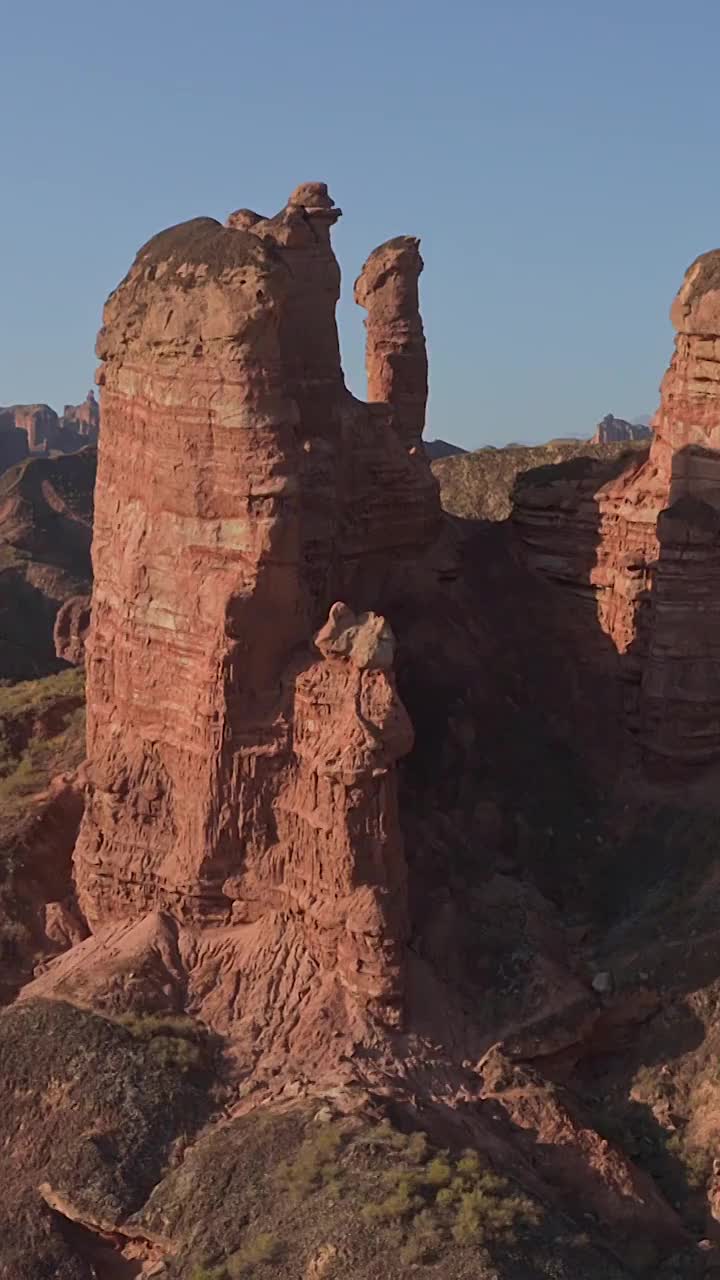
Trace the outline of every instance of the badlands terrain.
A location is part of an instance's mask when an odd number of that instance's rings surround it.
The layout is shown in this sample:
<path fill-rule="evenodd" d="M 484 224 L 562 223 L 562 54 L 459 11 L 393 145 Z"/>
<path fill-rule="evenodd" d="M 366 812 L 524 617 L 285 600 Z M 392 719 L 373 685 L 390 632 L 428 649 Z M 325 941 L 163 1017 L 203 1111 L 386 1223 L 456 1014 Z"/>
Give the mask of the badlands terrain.
<path fill-rule="evenodd" d="M 106 305 L 97 344 L 100 421 L 97 452 L 88 407 L 81 451 L 63 450 L 52 422 L 0 478 L 0 1182 L 0 1276 L 3 1280 L 232 1279 L 624 1280 L 720 1274 L 720 884 L 717 855 L 720 725 L 720 251 L 692 264 L 671 309 L 676 341 L 649 438 L 605 437 L 429 458 L 422 443 L 429 371 L 419 303 L 420 242 L 401 235 L 371 252 L 354 285 L 366 317 L 367 403 L 345 389 L 334 316 L 341 280 L 330 237 L 340 213 L 323 183 L 304 183 L 271 218 L 246 209 L 177 225 L 147 241 Z M 9 409 L 6 435 L 27 430 Z"/>

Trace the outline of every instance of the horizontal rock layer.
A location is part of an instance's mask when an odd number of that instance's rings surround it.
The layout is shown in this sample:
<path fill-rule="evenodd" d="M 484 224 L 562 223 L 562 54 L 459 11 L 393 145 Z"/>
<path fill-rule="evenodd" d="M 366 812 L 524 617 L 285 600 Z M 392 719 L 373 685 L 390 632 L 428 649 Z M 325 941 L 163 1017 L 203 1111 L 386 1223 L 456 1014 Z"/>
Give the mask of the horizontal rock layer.
<path fill-rule="evenodd" d="M 284 1007 L 292 1007 L 293 991 L 323 972 L 347 994 L 394 1017 L 402 987 L 402 946 L 407 930 L 405 866 L 398 820 L 394 763 L 412 745 L 411 727 L 394 688 L 392 632 L 369 609 L 380 604 L 393 575 L 403 578 L 440 528 L 437 488 L 424 456 L 408 449 L 393 405 L 363 405 L 345 390 L 334 313 L 340 282 L 329 231 L 338 214 L 323 184 L 304 184 L 275 219 L 238 211 L 224 228 L 212 219 L 197 219 L 159 234 L 140 251 L 130 272 L 108 301 L 99 340 L 102 422 L 93 559 L 95 580 L 87 653 L 89 793 L 75 859 L 80 901 L 92 926 L 161 907 L 187 919 L 211 919 L 243 932 L 253 953 L 279 934 L 292 940 Z M 276 972 L 269 961 L 245 964 L 245 971 Z"/>
<path fill-rule="evenodd" d="M 588 632 L 597 627 L 620 657 L 628 726 L 636 735 L 648 764 L 676 774 L 720 760 L 720 472 L 720 251 L 703 256 L 690 269 L 670 312 L 677 331 L 674 354 L 662 384 L 660 407 L 654 421 L 651 447 L 645 460 L 629 460 L 613 478 L 597 469 L 574 477 L 555 477 L 543 489 L 527 477 L 518 490 L 514 525 L 535 569 L 561 579 L 592 602 L 585 616 Z"/>

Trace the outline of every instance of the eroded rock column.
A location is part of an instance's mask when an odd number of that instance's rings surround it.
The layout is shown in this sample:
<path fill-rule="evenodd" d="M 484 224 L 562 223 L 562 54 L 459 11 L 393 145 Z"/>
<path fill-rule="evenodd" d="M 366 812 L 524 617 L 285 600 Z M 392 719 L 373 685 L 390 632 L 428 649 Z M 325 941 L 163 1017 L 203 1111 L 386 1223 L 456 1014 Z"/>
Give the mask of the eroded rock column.
<path fill-rule="evenodd" d="M 402 438 L 408 446 L 418 445 L 423 433 L 428 389 L 428 367 L 425 337 L 419 306 L 418 280 L 423 266 L 417 238 L 401 236 L 388 241 L 374 250 L 367 260 L 355 284 L 355 301 L 366 310 L 366 365 L 369 402 L 387 402 L 395 407 Z"/>
<path fill-rule="evenodd" d="M 397 806 L 395 763 L 412 744 L 412 729 L 394 686 L 392 632 L 376 606 L 394 572 L 403 579 L 437 534 L 440 518 L 437 487 L 422 451 L 407 450 L 393 405 L 364 406 L 344 386 L 334 312 L 341 281 L 329 234 L 339 213 L 321 182 L 299 187 L 274 219 L 239 209 L 225 225 L 201 218 L 162 233 L 147 244 L 107 304 L 99 341 L 102 417 L 94 550 L 95 584 L 87 650 L 89 794 L 75 859 L 80 902 L 92 926 L 162 908 L 180 920 L 228 931 L 216 963 L 238 973 L 230 1006 L 216 1015 L 254 1021 L 294 1019 L 312 992 L 318 1011 L 338 990 L 356 1011 L 368 1008 L 395 1022 L 401 1008 L 407 919 L 406 871 Z"/>

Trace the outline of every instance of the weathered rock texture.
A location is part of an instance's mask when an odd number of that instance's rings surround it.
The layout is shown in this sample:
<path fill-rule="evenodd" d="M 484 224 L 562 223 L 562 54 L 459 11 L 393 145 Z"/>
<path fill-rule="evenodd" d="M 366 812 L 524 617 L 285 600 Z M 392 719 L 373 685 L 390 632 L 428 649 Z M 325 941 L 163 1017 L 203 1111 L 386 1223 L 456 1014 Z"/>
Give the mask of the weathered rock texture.
<path fill-rule="evenodd" d="M 513 509 L 515 487 L 525 472 L 538 472 L 539 467 L 547 477 L 553 476 L 553 466 L 580 458 L 595 459 L 599 465 L 610 464 L 639 445 L 619 443 L 605 445 L 579 440 L 554 440 L 542 445 L 532 446 L 509 445 L 501 448 L 487 446 L 474 451 L 433 458 L 431 467 L 439 482 L 443 507 L 450 514 L 464 518 L 497 521 L 508 519 Z"/>
<path fill-rule="evenodd" d="M 69 456 L 30 458 L 0 476 L 0 678 L 27 678 L 48 673 L 58 668 L 53 639 L 53 627 L 58 610 L 66 599 L 89 592 L 92 576 L 90 553 L 96 461 L 95 450 L 89 448 Z"/>
<path fill-rule="evenodd" d="M 62 420 L 65 431 L 74 433 L 86 443 L 97 443 L 99 428 L 99 405 L 93 390 L 91 389 L 83 403 L 79 405 L 65 405 Z"/>
<path fill-rule="evenodd" d="M 91 613 L 91 598 L 88 594 L 69 597 L 59 609 L 54 625 L 53 636 L 57 657 L 74 665 L 81 665 L 84 661 L 85 642 L 89 630 Z"/>
<path fill-rule="evenodd" d="M 47 404 L 34 404 L 32 405 L 14 405 L 0 410 L 0 414 L 4 419 L 12 422 L 16 429 L 24 431 L 26 435 L 28 448 L 32 452 L 41 452 L 55 445 L 59 430 L 59 421 L 57 413 Z"/>
<path fill-rule="evenodd" d="M 651 431 L 649 427 L 643 424 L 629 422 L 608 413 L 598 424 L 591 443 L 604 444 L 634 441 L 649 441 L 651 437 Z"/>
<path fill-rule="evenodd" d="M 92 390 L 83 404 L 78 406 L 65 405 L 64 416 L 60 416 L 47 404 L 15 405 L 0 409 L 0 470 L 5 465 L 11 465 L 28 454 L 71 453 L 97 441 L 99 426 L 99 406 Z M 25 449 L 4 463 L 3 446 L 6 434 L 11 431 L 22 432 L 25 438 Z"/>
<path fill-rule="evenodd" d="M 720 327 L 720 250 L 699 258 L 689 270 L 670 313 L 677 332 L 674 354 L 661 387 L 661 406 L 654 420 L 649 455 L 637 455 L 615 476 L 585 470 L 580 478 L 561 474 L 526 476 L 517 493 L 516 524 L 534 567 L 573 586 L 595 605 L 596 619 L 587 614 L 589 627 L 596 624 L 620 657 L 628 725 L 637 736 L 647 761 L 676 772 L 720 759 Z"/>
<path fill-rule="evenodd" d="M 392 1016 L 402 992 L 402 947 L 407 931 L 405 866 L 398 818 L 394 764 L 413 742 L 410 724 L 394 689 L 392 632 L 374 613 L 437 534 L 440 514 L 436 485 L 423 455 L 406 447 L 408 432 L 392 405 L 362 405 L 344 387 L 334 312 L 341 282 L 329 232 L 339 215 L 323 183 L 300 186 L 280 214 L 268 220 L 241 210 L 226 226 L 204 217 L 163 232 L 147 244 L 106 306 L 98 346 L 103 415 L 93 556 L 95 572 L 92 623 L 87 645 L 89 792 L 75 859 L 80 901 L 92 925 L 163 908 L 188 921 L 201 919 L 234 929 L 236 1000 L 248 1024 L 263 1002 L 277 1020 L 312 991 L 319 1004 L 349 995 Z M 278 969 L 284 968 L 285 998 L 277 998 Z M 424 372 L 416 403 L 424 402 Z"/>
<path fill-rule="evenodd" d="M 14 417 L 9 411 L 0 409 L 0 473 L 22 461 L 27 457 L 29 452 L 26 432 L 16 427 L 14 421 Z"/>
<path fill-rule="evenodd" d="M 409 446 L 418 446 L 424 429 L 427 392 L 428 368 L 424 331 L 419 309 L 418 283 L 423 264 L 419 251 L 419 241 L 411 237 L 397 237 L 378 247 L 368 258 L 355 284 L 355 301 L 367 310 L 366 329 L 366 364 L 369 401 L 386 402 L 395 405 L 402 437 Z"/>

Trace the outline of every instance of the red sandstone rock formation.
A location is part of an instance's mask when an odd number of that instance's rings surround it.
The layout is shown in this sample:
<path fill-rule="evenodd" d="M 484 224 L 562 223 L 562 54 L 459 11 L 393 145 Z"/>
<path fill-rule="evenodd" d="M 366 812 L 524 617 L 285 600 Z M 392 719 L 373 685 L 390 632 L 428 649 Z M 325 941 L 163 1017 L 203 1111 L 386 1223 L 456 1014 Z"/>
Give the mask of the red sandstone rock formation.
<path fill-rule="evenodd" d="M 90 624 L 90 615 L 91 597 L 87 595 L 71 596 L 61 605 L 55 620 L 53 635 L 56 653 L 59 658 L 74 665 L 81 665 L 84 661 L 85 642 Z"/>
<path fill-rule="evenodd" d="M 26 433 L 28 448 L 31 452 L 42 452 L 55 446 L 59 428 L 58 416 L 52 408 L 45 404 L 34 404 L 32 405 L 14 405 L 0 411 L 1 414 L 12 420 L 13 425 Z"/>
<path fill-rule="evenodd" d="M 550 489 L 524 484 L 517 503 L 516 524 L 535 568 L 569 583 L 595 601 L 597 623 L 620 657 L 629 727 L 637 734 L 647 761 L 675 772 L 720 760 L 720 367 L 720 250 L 699 258 L 688 271 L 670 314 L 677 331 L 674 354 L 661 386 L 661 404 L 653 424 L 652 442 L 648 456 L 634 456 L 615 478 L 585 472 L 579 484 L 554 474 Z"/>
<path fill-rule="evenodd" d="M 419 251 L 419 241 L 411 237 L 397 237 L 378 247 L 368 258 L 355 284 L 354 294 L 356 302 L 367 310 L 366 329 L 366 363 L 369 401 L 391 403 L 396 409 L 403 438 L 409 446 L 418 444 L 424 430 L 428 371 L 425 337 L 419 309 L 418 283 L 423 264 Z"/>
<path fill-rule="evenodd" d="M 650 428 L 642 424 L 634 424 L 609 414 L 598 424 L 591 443 L 606 444 L 630 441 L 639 441 L 650 440 L 651 434 Z"/>
<path fill-rule="evenodd" d="M 9 410 L 0 408 L 0 474 L 25 459 L 28 455 L 28 448 L 27 433 L 15 426 L 14 414 Z"/>
<path fill-rule="evenodd" d="M 66 599 L 89 592 L 91 581 L 91 546 L 96 455 L 94 449 L 85 449 L 70 456 L 30 458 L 0 476 L 0 677 L 25 679 L 58 669 L 52 631 L 57 612 Z"/>
<path fill-rule="evenodd" d="M 188 921 L 204 919 L 230 928 L 245 1019 L 291 1017 L 314 984 L 321 1004 L 351 998 L 358 1011 L 370 1006 L 394 1019 L 402 990 L 402 950 L 407 931 L 405 868 L 398 817 L 394 763 L 412 744 L 411 728 L 394 689 L 391 633 L 383 619 L 367 612 L 437 536 L 440 516 L 437 488 L 424 457 L 406 448 L 406 432 L 391 405 L 362 405 L 344 387 L 335 317 L 340 275 L 330 242 L 330 228 L 340 215 L 322 183 L 300 186 L 276 218 L 234 215 L 225 229 L 211 219 L 196 219 L 150 240 L 106 306 L 98 344 L 103 420 L 95 522 L 93 618 L 87 647 L 89 792 L 75 859 L 80 901 L 92 926 L 162 908 Z M 282 1010 L 257 990 L 275 986 L 280 962 L 287 972 Z"/>
<path fill-rule="evenodd" d="M 92 388 L 83 403 L 79 405 L 65 405 L 62 420 L 64 432 L 74 434 L 86 443 L 95 443 L 98 437 L 99 427 L 99 405 Z"/>
<path fill-rule="evenodd" d="M 530 1086 L 516 1099 L 481 1059 L 492 1033 L 473 999 L 489 972 L 485 963 L 469 1000 L 455 999 L 453 964 L 487 945 L 487 923 L 533 950 L 523 1028 L 552 1054 L 541 1014 L 572 1009 L 591 1019 L 598 1000 L 576 975 L 568 985 L 562 930 L 549 927 L 530 891 L 486 870 L 505 835 L 492 807 L 475 824 L 486 836 L 471 852 L 478 878 L 471 885 L 446 856 L 459 824 L 450 807 L 475 800 L 476 779 L 487 766 L 485 721 L 463 709 L 489 644 L 484 616 L 470 619 L 445 585 L 453 572 L 440 532 L 437 490 L 418 440 L 426 382 L 412 395 L 390 360 L 383 402 L 364 406 L 344 388 L 334 315 L 340 280 L 329 231 L 338 214 L 322 184 L 305 184 L 274 219 L 238 212 L 225 228 L 208 218 L 173 228 L 148 243 L 106 306 L 99 343 L 103 408 L 94 549 L 95 587 L 87 654 L 89 789 L 74 862 L 80 901 L 96 934 L 76 945 L 24 991 L 25 996 L 53 995 L 107 1010 L 189 1011 L 228 1035 L 246 1088 L 266 1097 L 321 1084 L 362 1081 L 411 1109 L 427 1104 L 455 1140 L 478 1142 L 555 1199 L 590 1176 L 595 1212 L 614 1227 L 662 1231 L 664 1203 L 601 1138 Z M 432 832 L 414 831 L 434 847 L 422 869 L 439 878 L 446 896 L 431 898 L 420 876 L 426 919 L 416 946 L 408 949 L 409 905 L 396 790 L 396 763 L 410 748 L 413 730 L 395 687 L 393 636 L 385 612 L 428 662 L 413 673 L 415 707 L 430 709 L 423 726 L 432 771 L 449 793 Z M 404 358 L 406 336 L 422 332 L 398 304 L 397 281 L 378 312 L 378 282 L 368 315 L 384 323 L 394 306 L 405 328 L 386 330 Z M 59 948 L 72 940 L 73 920 L 52 909 L 45 931 Z M 529 1127 L 543 1134 L 542 1178 L 533 1170 Z M 422 676 L 436 664 L 444 677 L 459 655 L 457 670 L 429 690 Z M 461 896 L 483 908 L 467 918 L 458 907 Z M 409 1035 L 394 1034 L 404 1000 Z M 443 719 L 441 766 L 433 731 Z M 507 685 L 497 696 L 508 715 Z M 70 607 L 62 635 L 73 632 Z"/>

